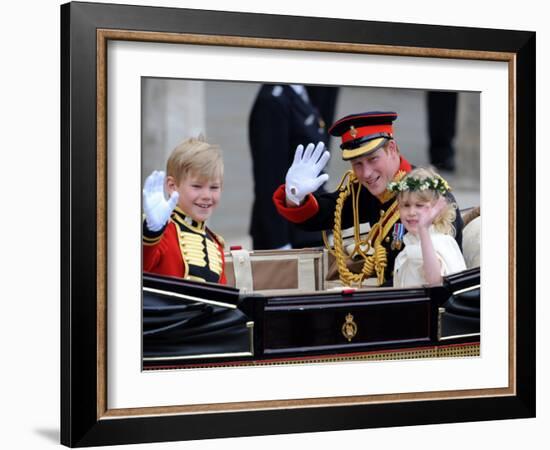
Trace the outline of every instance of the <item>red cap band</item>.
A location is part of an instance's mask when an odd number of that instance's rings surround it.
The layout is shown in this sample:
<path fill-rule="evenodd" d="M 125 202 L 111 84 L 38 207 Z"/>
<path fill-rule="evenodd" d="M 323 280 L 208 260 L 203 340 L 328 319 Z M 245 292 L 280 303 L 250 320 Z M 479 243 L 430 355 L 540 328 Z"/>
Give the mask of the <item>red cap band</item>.
<path fill-rule="evenodd" d="M 387 125 L 373 125 L 356 128 L 352 127 L 351 129 L 341 135 L 342 143 L 361 138 L 365 136 L 371 135 L 375 135 L 381 133 L 387 133 L 391 135 L 393 134 L 393 127 L 391 124 Z"/>

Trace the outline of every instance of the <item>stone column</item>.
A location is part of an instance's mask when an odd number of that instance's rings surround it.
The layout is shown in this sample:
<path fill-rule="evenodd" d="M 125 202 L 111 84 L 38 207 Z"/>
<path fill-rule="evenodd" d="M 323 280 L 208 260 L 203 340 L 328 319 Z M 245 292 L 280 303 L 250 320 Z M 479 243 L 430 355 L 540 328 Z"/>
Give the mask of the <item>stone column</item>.
<path fill-rule="evenodd" d="M 200 81 L 179 80 L 155 78 L 144 78 L 142 85 L 142 183 L 153 170 L 165 170 L 166 161 L 173 148 L 185 139 L 205 133 L 206 119 L 205 94 L 204 82 Z"/>

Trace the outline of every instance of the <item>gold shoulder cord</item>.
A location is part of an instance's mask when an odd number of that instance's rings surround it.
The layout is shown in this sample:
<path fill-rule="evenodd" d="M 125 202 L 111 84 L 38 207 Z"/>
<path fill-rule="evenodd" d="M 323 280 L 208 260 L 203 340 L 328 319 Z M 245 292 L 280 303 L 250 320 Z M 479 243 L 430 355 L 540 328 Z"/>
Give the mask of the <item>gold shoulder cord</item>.
<path fill-rule="evenodd" d="M 344 285 L 349 286 L 355 284 L 360 287 L 364 279 L 376 275 L 378 285 L 382 285 L 385 281 L 384 272 L 387 265 L 387 251 L 382 244 L 383 240 L 391 228 L 399 219 L 399 211 L 395 200 L 378 222 L 374 224 L 365 239 L 361 241 L 359 223 L 359 198 L 360 188 L 359 181 L 351 170 L 345 173 L 338 187 L 340 192 L 336 203 L 333 232 L 334 240 L 334 249 L 331 249 L 325 231 L 323 231 L 323 239 L 326 247 L 336 259 L 340 279 Z M 361 273 L 354 273 L 349 270 L 346 264 L 346 256 L 343 244 L 342 229 L 342 213 L 344 202 L 350 195 L 352 196 L 354 239 L 355 245 L 350 257 L 352 258 L 356 255 L 360 255 L 364 261 Z M 402 178 L 405 173 L 400 170 L 394 180 Z M 366 254 L 373 248 L 372 254 Z"/>

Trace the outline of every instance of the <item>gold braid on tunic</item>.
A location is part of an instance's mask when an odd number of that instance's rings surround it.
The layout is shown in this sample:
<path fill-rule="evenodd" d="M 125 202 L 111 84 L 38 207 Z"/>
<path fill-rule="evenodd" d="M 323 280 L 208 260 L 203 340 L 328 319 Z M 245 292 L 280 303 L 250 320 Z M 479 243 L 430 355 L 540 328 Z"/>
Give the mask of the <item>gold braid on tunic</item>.
<path fill-rule="evenodd" d="M 385 280 L 384 274 L 387 266 L 387 250 L 382 244 L 383 240 L 400 217 L 396 201 L 394 201 L 386 212 L 382 213 L 379 221 L 372 226 L 365 239 L 361 239 L 359 225 L 359 197 L 361 185 L 352 170 L 345 173 L 338 187 L 339 193 L 335 207 L 333 232 L 334 242 L 334 249 L 330 247 L 325 231 L 323 231 L 323 238 L 326 247 L 335 257 L 341 282 L 347 286 L 356 285 L 360 287 L 364 279 L 376 276 L 378 285 L 382 285 Z M 354 248 L 350 255 L 346 254 L 343 243 L 342 230 L 342 212 L 344 203 L 350 195 L 352 202 L 354 237 Z M 346 259 L 359 255 L 364 261 L 361 273 L 354 273 L 349 270 L 346 264 Z M 399 171 L 392 181 L 399 181 L 405 175 L 405 171 Z M 386 192 L 382 203 L 387 202 L 396 195 Z"/>

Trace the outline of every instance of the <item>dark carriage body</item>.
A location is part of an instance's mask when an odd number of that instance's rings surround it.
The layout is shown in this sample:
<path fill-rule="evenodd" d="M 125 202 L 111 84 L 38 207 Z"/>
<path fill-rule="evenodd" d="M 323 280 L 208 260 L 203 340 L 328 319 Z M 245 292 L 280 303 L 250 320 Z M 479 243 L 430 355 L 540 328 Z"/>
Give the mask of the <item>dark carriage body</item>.
<path fill-rule="evenodd" d="M 465 345 L 479 348 L 480 332 L 480 269 L 475 268 L 445 278 L 443 285 L 403 289 L 384 288 L 362 289 L 345 289 L 303 292 L 298 289 L 270 289 L 248 292 L 244 289 L 150 275 L 143 275 L 143 369 L 159 369 L 229 365 L 308 362 L 312 360 L 387 359 L 397 355 L 426 355 L 427 349 L 437 356 L 437 349 L 460 348 Z M 320 264 L 320 260 L 311 257 L 311 263 Z M 290 253 L 291 259 L 297 255 Z"/>

